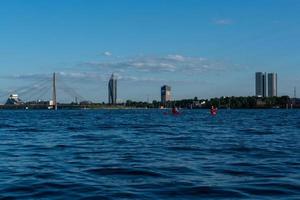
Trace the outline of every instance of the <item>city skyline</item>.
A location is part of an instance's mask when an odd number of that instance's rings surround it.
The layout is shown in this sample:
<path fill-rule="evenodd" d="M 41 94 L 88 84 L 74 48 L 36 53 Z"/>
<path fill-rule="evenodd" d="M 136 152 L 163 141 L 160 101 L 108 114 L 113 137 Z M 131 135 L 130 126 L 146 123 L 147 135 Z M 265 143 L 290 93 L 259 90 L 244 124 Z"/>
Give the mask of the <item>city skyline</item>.
<path fill-rule="evenodd" d="M 278 82 L 278 78 L 277 73 L 271 72 L 273 73 L 261 72 L 255 72 L 255 96 L 259 98 L 272 97 L 279 97 L 277 93 Z M 32 90 L 37 90 L 37 88 L 23 88 L 23 94 L 27 94 L 28 92 L 32 99 L 27 99 L 24 101 L 20 98 L 17 92 L 9 94 L 9 99 L 5 102 L 20 102 L 16 104 L 30 102 L 45 102 L 49 101 L 50 106 L 56 105 L 57 91 L 56 83 L 57 79 L 56 73 L 53 73 L 52 82 L 52 87 L 44 88 L 38 94 L 52 91 L 52 96 L 49 98 L 34 98 L 32 95 Z M 111 74 L 110 78 L 107 85 L 108 90 L 107 95 L 108 99 L 107 103 L 110 105 L 114 105 L 126 103 L 127 100 L 131 101 L 135 98 L 128 99 L 125 101 L 120 100 L 117 95 L 118 93 L 118 79 L 115 74 Z M 87 99 L 79 94 L 72 88 L 68 86 L 64 85 L 63 91 L 74 100 L 69 102 L 63 101 L 57 103 L 73 103 L 77 104 L 81 102 L 84 103 L 106 103 L 104 102 L 96 101 L 94 102 Z M 172 99 L 171 86 L 167 85 L 163 85 L 160 89 L 160 101 L 163 105 L 171 101 L 180 100 L 184 99 Z M 294 95 L 288 97 L 292 98 L 296 98 L 296 87 L 294 87 L 293 90 Z M 213 98 L 222 98 L 233 97 L 235 96 L 221 96 Z M 203 98 L 203 97 L 196 96 L 193 98 Z M 14 104 L 16 103 L 5 103 L 8 104 Z M 149 99 L 147 101 L 143 101 L 149 103 Z M 157 99 L 153 99 L 153 101 L 157 101 Z M 243 96 L 246 97 L 252 97 L 250 96 Z M 254 95 L 251 96 L 254 97 Z"/>
<path fill-rule="evenodd" d="M 300 87 L 299 68 L 300 59 L 297 55 L 300 49 L 299 29 L 300 18 L 299 14 L 300 2 L 293 0 L 282 0 L 274 1 L 266 0 L 246 2 L 234 1 L 227 2 L 217 1 L 157 1 L 145 2 L 130 0 L 122 2 L 82 1 L 36 1 L 30 0 L 25 2 L 19 1 L 1 3 L 0 13 L 2 34 L 0 38 L 1 45 L 0 50 L 0 90 L 3 102 L 7 97 L 7 93 L 50 77 L 54 71 L 84 97 L 95 102 L 107 102 L 107 82 L 110 74 L 115 73 L 120 83 L 119 95 L 121 102 L 130 99 L 146 101 L 148 99 L 160 99 L 159 87 L 164 84 L 171 85 L 174 99 L 192 98 L 196 96 L 206 98 L 222 96 L 254 96 L 253 85 L 253 71 L 275 71 L 280 74 L 280 84 L 277 91 L 278 96 L 285 95 L 293 96 L 293 87 Z M 287 14 L 278 16 L 279 11 Z"/>

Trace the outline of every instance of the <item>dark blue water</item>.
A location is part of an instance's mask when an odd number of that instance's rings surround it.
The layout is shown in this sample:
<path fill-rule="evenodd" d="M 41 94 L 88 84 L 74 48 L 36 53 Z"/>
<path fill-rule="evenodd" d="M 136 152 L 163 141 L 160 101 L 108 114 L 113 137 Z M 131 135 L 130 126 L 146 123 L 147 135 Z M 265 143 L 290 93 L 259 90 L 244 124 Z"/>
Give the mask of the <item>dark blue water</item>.
<path fill-rule="evenodd" d="M 207 110 L 191 111 L 185 111 L 183 115 L 175 117 L 163 115 L 163 111 L 157 110 L 105 110 L 91 111 L 0 111 L 0 198 L 19 199 L 173 199 L 300 199 L 300 111 L 292 110 L 221 110 L 217 117 L 211 117 Z"/>

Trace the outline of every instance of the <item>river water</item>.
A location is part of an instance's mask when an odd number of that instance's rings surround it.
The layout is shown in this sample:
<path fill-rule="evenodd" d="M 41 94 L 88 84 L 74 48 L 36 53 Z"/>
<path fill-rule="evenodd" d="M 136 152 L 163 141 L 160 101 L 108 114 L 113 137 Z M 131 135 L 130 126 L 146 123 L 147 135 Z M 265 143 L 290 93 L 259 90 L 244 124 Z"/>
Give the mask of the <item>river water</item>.
<path fill-rule="evenodd" d="M 84 110 L 62 111 L 4 111 L 0 112 L 0 198 L 17 199 L 171 199 L 300 199 L 300 111 L 296 110 L 220 110 L 217 116 L 211 116 L 207 110 L 187 110 L 178 116 L 166 115 L 160 110 Z"/>

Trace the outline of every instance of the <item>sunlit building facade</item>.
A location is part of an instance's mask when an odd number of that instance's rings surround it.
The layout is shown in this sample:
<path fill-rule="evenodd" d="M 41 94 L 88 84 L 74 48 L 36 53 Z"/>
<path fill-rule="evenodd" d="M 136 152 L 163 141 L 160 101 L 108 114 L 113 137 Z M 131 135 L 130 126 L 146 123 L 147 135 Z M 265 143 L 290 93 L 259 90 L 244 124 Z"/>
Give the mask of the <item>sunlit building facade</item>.
<path fill-rule="evenodd" d="M 268 96 L 271 97 L 276 97 L 277 95 L 277 73 L 268 73 Z"/>
<path fill-rule="evenodd" d="M 171 101 L 171 87 L 167 85 L 165 85 L 161 87 L 161 103 L 164 104 L 165 104 L 169 101 Z"/>
<path fill-rule="evenodd" d="M 256 72 L 256 96 L 259 97 L 266 97 L 267 93 L 267 78 L 266 73 L 260 72 Z"/>

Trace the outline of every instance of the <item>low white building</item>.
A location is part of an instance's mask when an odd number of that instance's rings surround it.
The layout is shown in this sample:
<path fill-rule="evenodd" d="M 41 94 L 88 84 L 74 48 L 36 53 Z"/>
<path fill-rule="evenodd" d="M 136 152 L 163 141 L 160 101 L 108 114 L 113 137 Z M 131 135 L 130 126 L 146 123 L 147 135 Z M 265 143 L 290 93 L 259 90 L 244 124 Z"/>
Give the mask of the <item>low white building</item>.
<path fill-rule="evenodd" d="M 19 105 L 23 104 L 22 100 L 19 98 L 18 94 L 11 94 L 7 100 L 6 103 L 6 105 Z"/>

